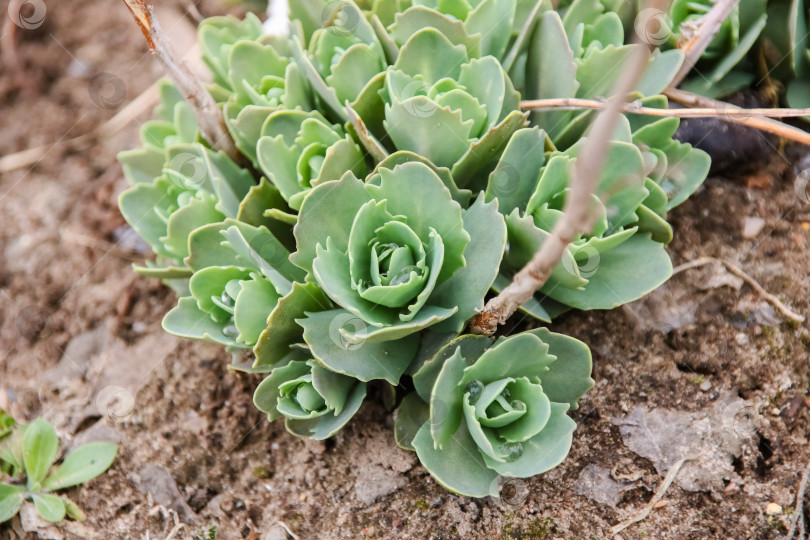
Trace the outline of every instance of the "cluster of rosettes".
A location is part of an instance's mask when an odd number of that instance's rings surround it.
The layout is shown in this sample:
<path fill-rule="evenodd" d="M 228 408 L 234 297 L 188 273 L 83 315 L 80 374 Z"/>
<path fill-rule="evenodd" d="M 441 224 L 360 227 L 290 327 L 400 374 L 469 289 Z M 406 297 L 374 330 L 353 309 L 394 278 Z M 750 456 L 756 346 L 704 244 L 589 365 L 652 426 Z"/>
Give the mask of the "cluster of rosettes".
<path fill-rule="evenodd" d="M 523 112 L 522 99 L 607 96 L 633 46 L 624 44 L 623 24 L 617 15 L 594 0 L 578 0 L 561 13 L 544 0 L 378 0 L 371 2 L 304 0 L 292 2 L 292 32 L 289 37 L 266 36 L 256 16 L 208 18 L 199 28 L 200 45 L 213 77 L 209 89 L 241 154 L 235 162 L 200 137 L 192 110 L 172 87 L 164 83 L 157 119 L 142 128 L 143 147 L 119 155 L 131 187 L 120 197 L 121 210 L 128 222 L 153 248 L 158 258 L 137 271 L 166 281 L 179 295 L 178 305 L 164 317 L 164 328 L 175 335 L 218 342 L 234 353 L 234 367 L 267 375 L 256 391 L 254 403 L 272 419 L 283 417 L 290 432 L 319 440 L 335 434 L 359 410 L 371 380 L 406 393 L 396 419 L 398 443 L 415 451 L 432 474 L 452 491 L 475 496 L 496 493 L 500 477 L 530 477 L 557 465 L 569 451 L 575 423 L 565 414 L 592 385 L 590 351 L 580 342 L 542 329 L 496 340 L 462 335 L 467 321 L 482 309 L 488 292 L 502 288 L 548 237 L 565 203 L 571 174 L 593 111 Z M 678 119 L 656 120 L 630 115 L 615 133 L 597 198 L 599 218 L 593 231 L 574 241 L 550 281 L 523 310 L 545 321 L 569 309 L 606 309 L 639 298 L 668 278 L 672 268 L 663 246 L 673 237 L 665 213 L 699 187 L 709 168 L 706 155 L 672 139 Z M 680 52 L 655 53 L 634 97 L 651 107 L 668 106 L 660 92 L 681 66 Z"/>

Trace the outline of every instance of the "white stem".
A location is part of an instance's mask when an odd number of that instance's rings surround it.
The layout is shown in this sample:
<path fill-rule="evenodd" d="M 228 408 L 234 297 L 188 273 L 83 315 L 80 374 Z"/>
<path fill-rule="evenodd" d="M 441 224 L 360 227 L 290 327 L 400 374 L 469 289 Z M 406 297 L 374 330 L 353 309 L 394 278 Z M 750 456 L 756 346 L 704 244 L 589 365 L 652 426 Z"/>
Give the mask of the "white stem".
<path fill-rule="evenodd" d="M 283 37 L 289 36 L 290 32 L 290 13 L 289 0 L 269 0 L 268 4 L 267 13 L 268 18 L 263 24 L 263 31 L 265 35 Z"/>

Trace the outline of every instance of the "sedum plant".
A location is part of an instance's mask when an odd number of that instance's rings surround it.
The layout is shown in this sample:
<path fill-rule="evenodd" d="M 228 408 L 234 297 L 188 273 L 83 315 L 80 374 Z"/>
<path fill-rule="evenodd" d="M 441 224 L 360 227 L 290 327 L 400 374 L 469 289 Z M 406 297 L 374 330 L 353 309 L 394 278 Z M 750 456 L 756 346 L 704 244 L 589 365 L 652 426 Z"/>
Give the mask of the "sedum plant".
<path fill-rule="evenodd" d="M 54 466 L 58 456 L 59 439 L 53 427 L 44 420 L 40 418 L 29 424 L 13 426 L 12 430 L 4 435 L 0 434 L 0 478 L 4 472 L 11 478 L 11 483 L 0 483 L 0 523 L 10 520 L 17 514 L 26 500 L 32 501 L 41 517 L 50 522 L 58 522 L 67 517 L 80 521 L 85 519 L 84 513 L 73 501 L 63 495 L 56 495 L 52 492 L 82 484 L 102 474 L 110 467 L 116 456 L 117 448 L 115 444 L 103 442 L 88 443 L 75 449 L 66 455 L 60 465 Z M 14 425 L 3 420 L 3 424 L 10 428 Z M 0 417 L 7 419 L 4 411 L 0 410 Z"/>
<path fill-rule="evenodd" d="M 577 0 L 556 12 L 546 0 L 383 0 L 347 1 L 303 0 L 291 3 L 290 36 L 264 36 L 259 18 L 215 17 L 200 23 L 201 54 L 213 74 L 209 89 L 242 156 L 231 160 L 202 138 L 184 102 L 165 84 L 155 126 L 142 136 L 143 147 L 120 154 L 130 186 L 119 199 L 124 218 L 153 246 L 157 260 L 135 270 L 166 281 L 177 292 L 178 302 L 162 323 L 172 334 L 223 344 L 233 355 L 233 368 L 263 376 L 253 397 L 257 407 L 296 435 L 321 440 L 332 436 L 350 421 L 368 396 L 384 395 L 386 406 L 398 406 L 395 433 L 400 446 L 415 451 L 424 465 L 447 489 L 472 496 L 497 495 L 500 479 L 531 477 L 558 465 L 569 451 L 576 424 L 570 413 L 593 383 L 589 349 L 579 341 L 539 328 L 496 339 L 464 335 L 466 324 L 544 242 L 561 212 L 593 113 L 570 111 L 529 112 L 521 101 L 554 97 L 605 97 L 633 47 L 625 44 L 619 4 Z M 678 122 L 627 115 L 613 137 L 596 202 L 596 228 L 574 241 L 546 287 L 523 309 L 546 322 L 568 309 L 606 309 L 641 297 L 667 279 L 672 269 L 664 248 L 673 236 L 666 213 L 699 187 L 709 167 L 706 155 L 672 139 Z M 668 106 L 660 92 L 681 65 L 679 51 L 656 52 L 633 98 L 655 108 Z"/>
<path fill-rule="evenodd" d="M 569 452 L 576 424 L 566 413 L 593 384 L 590 352 L 584 344 L 569 337 L 539 329 L 499 339 L 493 344 L 490 338 L 475 336 L 460 337 L 444 347 L 413 376 L 415 392 L 405 397 L 399 411 L 395 428 L 398 443 L 405 448 L 415 450 L 423 464 L 440 483 L 455 492 L 474 497 L 498 496 L 499 478 L 528 478 L 557 466 Z"/>
<path fill-rule="evenodd" d="M 721 26 L 694 69 L 692 75 L 682 84 L 682 88 L 714 98 L 729 95 L 755 82 L 757 70 L 755 57 L 749 54 L 767 25 L 766 0 L 741 0 Z M 688 39 L 695 29 L 696 24 L 713 6 L 713 2 L 677 0 L 670 5 L 669 14 L 672 25 L 671 32 L 667 41 L 669 46 L 676 47 L 681 42 Z"/>

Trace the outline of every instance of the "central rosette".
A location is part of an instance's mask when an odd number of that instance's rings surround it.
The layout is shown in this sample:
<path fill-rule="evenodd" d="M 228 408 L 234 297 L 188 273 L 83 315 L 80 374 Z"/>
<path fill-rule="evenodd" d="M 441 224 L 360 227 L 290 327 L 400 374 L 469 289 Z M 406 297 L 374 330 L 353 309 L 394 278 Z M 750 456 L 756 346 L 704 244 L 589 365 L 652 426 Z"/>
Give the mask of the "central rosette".
<path fill-rule="evenodd" d="M 430 228 L 425 243 L 408 224 L 406 216 L 393 216 L 386 208 L 386 201 L 378 202 L 370 201 L 361 208 L 353 224 L 349 241 L 350 274 L 353 288 L 365 300 L 390 308 L 402 308 L 408 305 L 408 310 L 399 314 L 402 321 L 411 320 L 433 290 L 444 259 L 444 244 L 435 229 Z"/>
<path fill-rule="evenodd" d="M 290 260 L 308 272 L 338 308 L 308 314 L 297 321 L 304 329 L 305 339 L 314 358 L 334 371 L 351 375 L 361 380 L 383 379 L 396 382 L 410 363 L 419 346 L 419 332 L 427 328 L 440 333 L 459 332 L 470 317 L 480 308 L 500 262 L 501 254 L 494 247 L 503 246 L 506 240 L 505 225 L 494 203 L 485 203 L 483 196 L 464 211 L 434 168 L 420 162 L 398 162 L 412 155 L 400 155 L 381 165 L 364 182 L 347 173 L 340 180 L 318 184 L 304 197 L 295 231 L 298 250 Z"/>

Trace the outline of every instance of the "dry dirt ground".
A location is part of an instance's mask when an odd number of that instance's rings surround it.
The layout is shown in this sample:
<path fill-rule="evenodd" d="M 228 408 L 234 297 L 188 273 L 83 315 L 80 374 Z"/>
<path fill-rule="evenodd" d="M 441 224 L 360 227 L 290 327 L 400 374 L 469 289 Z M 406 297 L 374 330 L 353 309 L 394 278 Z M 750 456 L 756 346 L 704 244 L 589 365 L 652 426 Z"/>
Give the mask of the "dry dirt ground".
<path fill-rule="evenodd" d="M 68 493 L 87 512 L 87 522 L 48 529 L 26 512 L 23 520 L 0 527 L 0 538 L 248 538 L 283 539 L 285 526 L 300 539 L 363 538 L 610 539 L 610 527 L 642 509 L 679 457 L 691 458 L 650 517 L 619 534 L 623 539 L 774 539 L 783 536 L 793 519 L 801 474 L 810 462 L 808 395 L 810 384 L 809 325 L 788 323 L 750 287 L 714 264 L 683 272 L 646 300 L 611 312 L 569 314 L 552 327 L 575 336 L 593 347 L 595 386 L 574 416 L 580 424 L 571 454 L 559 468 L 543 476 L 505 487 L 502 499 L 475 500 L 451 495 L 435 483 L 412 455 L 394 446 L 391 414 L 370 401 L 343 432 L 325 444 L 299 440 L 265 421 L 250 401 L 257 378 L 228 372 L 226 354 L 215 346 L 181 341 L 161 332 L 160 318 L 173 304 L 172 292 L 155 281 L 135 276 L 129 265 L 146 255 L 117 212 L 116 198 L 125 185 L 114 154 L 137 143 L 137 124 L 149 118 L 143 113 L 123 131 L 79 145 L 55 144 L 93 130 L 149 87 L 161 75 L 122 3 L 103 0 L 49 2 L 43 24 L 35 29 L 14 28 L 17 59 L 27 75 L 14 78 L 6 56 L 0 83 L 0 156 L 46 144 L 34 166 L 0 173 L 0 405 L 22 421 L 42 415 L 56 426 L 68 446 L 95 439 L 120 441 L 120 455 L 109 473 Z M 677 234 L 670 251 L 677 265 L 705 255 L 733 261 L 798 312 L 809 314 L 810 203 L 801 183 L 778 156 L 774 173 L 761 175 L 754 189 L 735 177 L 710 179 L 698 194 L 670 216 Z M 204 3 L 199 9 L 207 16 L 222 8 Z M 781 512 L 765 513 L 769 503 L 779 504 Z"/>

